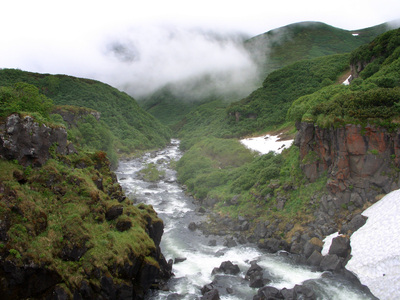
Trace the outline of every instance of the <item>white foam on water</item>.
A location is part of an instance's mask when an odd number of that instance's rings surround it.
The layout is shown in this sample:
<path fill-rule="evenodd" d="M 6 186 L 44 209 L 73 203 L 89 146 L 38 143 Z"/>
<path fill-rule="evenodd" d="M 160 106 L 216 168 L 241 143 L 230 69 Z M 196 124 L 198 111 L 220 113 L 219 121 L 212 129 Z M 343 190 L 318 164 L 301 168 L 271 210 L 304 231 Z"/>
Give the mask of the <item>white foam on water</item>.
<path fill-rule="evenodd" d="M 299 266 L 294 265 L 287 262 L 282 261 L 275 257 L 274 258 L 268 257 L 263 257 L 258 263 L 259 265 L 267 270 L 278 279 L 271 282 L 269 285 L 279 289 L 285 288 L 292 289 L 296 284 L 300 285 L 305 281 L 311 279 L 317 279 L 321 277 L 322 272 L 314 272 L 309 269 Z"/>
<path fill-rule="evenodd" d="M 381 299 L 400 299 L 400 189 L 390 193 L 361 214 L 368 217 L 365 225 L 352 234 L 351 239 L 352 257 L 345 268 L 355 273 L 363 284 L 367 285 L 373 294 Z"/>

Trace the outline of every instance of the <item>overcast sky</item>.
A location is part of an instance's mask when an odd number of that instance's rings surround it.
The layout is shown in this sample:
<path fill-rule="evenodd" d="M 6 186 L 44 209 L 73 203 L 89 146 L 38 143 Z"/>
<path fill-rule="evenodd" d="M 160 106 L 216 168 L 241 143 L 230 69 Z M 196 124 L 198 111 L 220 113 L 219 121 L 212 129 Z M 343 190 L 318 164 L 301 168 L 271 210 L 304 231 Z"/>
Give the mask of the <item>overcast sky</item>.
<path fill-rule="evenodd" d="M 168 81 L 193 76 L 198 72 L 204 72 L 209 67 L 215 67 L 220 71 L 228 72 L 232 68 L 246 68 L 250 62 L 233 41 L 217 44 L 204 36 L 189 30 L 191 28 L 213 30 L 222 33 L 233 33 L 238 32 L 254 36 L 275 28 L 302 21 L 320 21 L 342 29 L 353 30 L 372 26 L 400 18 L 400 0 L 341 0 L 331 1 L 311 0 L 295 1 L 283 0 L 272 1 L 260 0 L 232 1 L 204 0 L 200 1 L 166 0 L 133 0 L 129 1 L 117 0 L 108 1 L 76 0 L 63 1 L 51 0 L 14 0 L 0 2 L 0 68 L 17 68 L 29 71 L 45 73 L 59 73 L 102 80 L 121 88 L 134 80 L 134 89 L 139 94 L 149 86 L 156 88 Z M 125 60 L 110 54 L 110 42 L 130 49 Z"/>

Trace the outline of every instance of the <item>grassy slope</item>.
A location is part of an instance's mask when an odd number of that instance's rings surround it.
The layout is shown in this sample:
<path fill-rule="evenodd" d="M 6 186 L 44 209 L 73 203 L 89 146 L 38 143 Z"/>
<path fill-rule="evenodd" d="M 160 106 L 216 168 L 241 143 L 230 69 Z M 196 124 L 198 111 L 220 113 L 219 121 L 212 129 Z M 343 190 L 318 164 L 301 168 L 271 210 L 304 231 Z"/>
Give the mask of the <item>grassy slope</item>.
<path fill-rule="evenodd" d="M 110 129 L 115 137 L 115 147 L 121 151 L 129 153 L 135 150 L 159 147 L 164 145 L 169 141 L 170 135 L 170 131 L 151 115 L 141 109 L 134 99 L 126 94 L 108 85 L 97 81 L 62 75 L 54 75 L 33 73 L 10 69 L 0 70 L 0 85 L 9 86 L 21 81 L 37 86 L 41 92 L 53 100 L 54 103 L 60 105 L 72 105 L 86 107 L 94 109 L 101 113 L 101 118 L 107 125 Z"/>
<path fill-rule="evenodd" d="M 252 38 L 246 42 L 246 47 L 256 60 L 261 66 L 264 77 L 271 72 L 300 60 L 305 59 L 310 59 L 322 56 L 349 52 L 360 46 L 369 42 L 378 35 L 390 29 L 387 24 L 383 24 L 361 30 L 349 31 L 333 27 L 323 23 L 315 22 L 301 22 L 278 28 Z M 358 36 L 352 36 L 353 32 L 359 34 Z"/>
<path fill-rule="evenodd" d="M 1 264 L 10 263 L 22 268 L 28 265 L 39 266 L 57 273 L 61 278 L 61 282 L 69 290 L 78 289 L 83 280 L 100 289 L 99 275 L 107 274 L 117 282 L 132 283 L 132 279 L 127 280 L 117 272 L 118 268 L 122 268 L 138 259 L 157 266 L 154 255 L 156 247 L 148 232 L 148 221 L 156 223 L 162 222 L 151 207 L 144 205 L 134 206 L 126 200 L 122 190 L 110 168 L 110 163 L 104 151 L 97 151 L 88 153 L 77 146 L 78 153 L 67 155 L 59 155 L 50 147 L 50 158 L 42 167 L 22 166 L 15 160 L 0 159 L 0 222 L 1 226 L 0 249 Z M 4 122 L 5 118 L 12 112 L 22 110 L 21 114 L 33 116 L 36 121 L 51 127 L 60 125 L 54 123 L 50 114 L 52 107 L 52 101 L 40 93 L 35 86 L 25 83 L 20 83 L 12 87 L 0 87 L 0 122 Z M 115 205 L 123 209 L 122 214 L 111 220 L 107 220 L 107 211 Z M 131 224 L 123 230 L 118 230 L 119 224 Z M 7 288 L 6 280 L 1 283 L 0 289 Z"/>
<path fill-rule="evenodd" d="M 317 195 L 325 192 L 326 178 L 322 177 L 315 182 L 310 184 L 301 173 L 298 149 L 294 146 L 279 155 L 268 154 L 251 159 L 241 152 L 243 147 L 227 139 L 209 137 L 213 131 L 223 138 L 225 125 L 222 108 L 214 111 L 212 122 L 207 122 L 207 112 L 212 113 L 214 108 L 203 105 L 189 115 L 193 118 L 183 126 L 181 131 L 182 145 L 188 149 L 178 164 L 179 179 L 186 184 L 191 192 L 200 199 L 216 199 L 215 211 L 232 216 L 244 215 L 253 220 L 279 219 L 300 224 L 311 220 L 314 202 L 309 199 L 318 199 Z M 283 88 L 281 92 L 283 97 L 292 95 L 293 102 L 287 115 L 283 114 L 282 122 L 288 121 L 311 120 L 322 123 L 326 126 L 334 124 L 340 125 L 344 122 L 354 122 L 358 123 L 373 122 L 389 127 L 397 126 L 400 115 L 400 37 L 400 30 L 394 30 L 380 36 L 367 46 L 360 47 L 350 55 L 355 63 L 354 57 L 366 58 L 376 56 L 374 62 L 361 73 L 359 79 L 354 80 L 350 87 L 335 83 L 333 77 L 329 85 L 305 87 L 309 93 L 296 99 L 300 95 L 297 87 L 302 87 L 310 62 L 320 62 L 315 65 L 317 73 L 330 69 L 323 62 L 333 62 L 329 56 L 323 58 L 299 62 L 270 74 L 265 82 Z M 259 107 L 253 111 L 261 118 L 269 118 L 272 113 L 266 113 Z M 200 127 L 193 132 L 198 142 L 194 142 L 190 133 L 197 125 Z M 283 210 L 278 205 L 280 199 L 286 199 Z M 291 81 L 286 81 L 285 74 L 290 74 Z M 272 89 L 268 98 L 275 96 Z M 268 89 L 270 84 L 266 84 L 263 88 Z M 349 61 L 350 56 L 343 55 Z M 236 159 L 240 157 L 249 159 Z M 312 93 L 314 87 L 316 92 Z"/>
<path fill-rule="evenodd" d="M 246 47 L 255 60 L 261 71 L 260 81 L 273 71 L 300 60 L 316 58 L 321 56 L 349 52 L 359 46 L 370 41 L 379 34 L 388 30 L 387 25 L 384 24 L 357 31 L 360 35 L 356 37 L 353 36 L 351 31 L 342 30 L 322 23 L 298 23 L 282 27 L 252 38 L 245 42 Z M 230 102 L 239 100 L 236 95 L 219 95 L 203 97 L 188 101 L 187 97 L 182 97 L 171 92 L 171 87 L 165 86 L 144 99 L 140 99 L 140 105 L 164 124 L 171 126 L 182 120 L 184 116 L 206 102 L 213 101 L 217 98 L 227 100 Z M 200 81 L 193 87 L 200 91 L 202 82 Z"/>
<path fill-rule="evenodd" d="M 231 117 L 231 121 L 235 120 L 236 116 L 240 115 L 239 122 L 235 126 L 240 128 L 239 135 L 247 134 L 273 126 L 277 126 L 283 124 L 286 119 L 286 113 L 292 102 L 299 97 L 305 95 L 315 92 L 325 86 L 335 83 L 342 74 L 348 70 L 349 66 L 348 62 L 349 58 L 349 54 L 342 54 L 323 57 L 310 60 L 303 60 L 290 65 L 269 74 L 263 83 L 263 87 L 256 90 L 247 97 L 238 102 L 232 103 L 227 110 Z"/>

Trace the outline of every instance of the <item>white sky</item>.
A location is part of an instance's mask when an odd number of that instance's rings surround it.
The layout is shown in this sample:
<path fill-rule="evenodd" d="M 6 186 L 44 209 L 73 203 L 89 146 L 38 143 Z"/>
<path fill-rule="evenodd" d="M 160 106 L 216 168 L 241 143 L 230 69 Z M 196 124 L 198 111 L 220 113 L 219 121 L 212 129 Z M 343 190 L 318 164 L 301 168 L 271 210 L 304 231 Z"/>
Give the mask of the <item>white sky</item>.
<path fill-rule="evenodd" d="M 29 71 L 47 73 L 61 73 L 104 80 L 114 85 L 122 85 L 118 73 L 129 71 L 129 80 L 138 80 L 142 77 L 154 82 L 154 87 L 161 84 L 160 78 L 141 76 L 137 73 L 150 69 L 172 74 L 171 70 L 163 65 L 154 65 L 154 61 L 145 63 L 143 58 L 176 56 L 176 52 L 160 48 L 180 48 L 185 54 L 184 62 L 174 59 L 168 65 L 189 66 L 188 61 L 194 61 L 208 49 L 204 41 L 201 51 L 190 48 L 190 40 L 197 37 L 181 32 L 180 41 L 185 40 L 182 47 L 177 43 L 163 43 L 167 34 L 163 28 L 203 28 L 223 32 L 240 32 L 254 36 L 275 28 L 302 21 L 320 21 L 336 27 L 350 30 L 364 28 L 400 18 L 400 0 L 339 0 L 333 1 L 309 0 L 298 1 L 280 0 L 275 1 L 257 0 L 236 1 L 218 0 L 187 1 L 179 0 L 114 0 L 110 1 L 74 0 L 65 1 L 51 0 L 1 0 L 0 5 L 0 68 L 18 68 Z M 112 62 L 104 53 L 107 42 L 111 39 L 129 40 L 141 53 L 141 65 L 136 64 L 134 68 Z M 229 58 L 226 54 L 226 49 L 218 53 Z M 213 65 L 217 55 L 209 62 Z M 206 57 L 203 65 L 208 65 Z M 247 62 L 243 57 L 243 65 Z M 151 55 L 145 56 L 152 51 Z"/>

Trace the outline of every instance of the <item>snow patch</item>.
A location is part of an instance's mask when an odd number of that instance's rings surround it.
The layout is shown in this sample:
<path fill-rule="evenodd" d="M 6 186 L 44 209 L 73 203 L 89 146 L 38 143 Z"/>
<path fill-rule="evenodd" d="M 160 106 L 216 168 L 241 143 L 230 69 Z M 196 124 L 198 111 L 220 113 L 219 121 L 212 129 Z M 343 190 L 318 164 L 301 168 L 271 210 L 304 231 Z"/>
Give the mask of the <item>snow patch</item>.
<path fill-rule="evenodd" d="M 290 147 L 293 141 L 294 140 L 291 140 L 279 141 L 279 136 L 263 135 L 265 136 L 263 136 L 248 138 L 240 140 L 241 143 L 249 149 L 256 151 L 262 154 L 266 154 L 271 151 L 278 153 L 281 153 L 283 149 Z"/>
<path fill-rule="evenodd" d="M 341 84 L 345 85 L 349 85 L 350 83 L 350 79 L 352 75 L 348 75 L 350 76 Z"/>
<path fill-rule="evenodd" d="M 331 246 L 332 242 L 333 239 L 339 236 L 339 232 L 337 232 L 325 237 L 326 238 L 322 241 L 324 242 L 323 248 L 321 252 L 322 255 L 324 256 L 328 254 Z"/>
<path fill-rule="evenodd" d="M 400 189 L 390 193 L 361 214 L 368 217 L 366 224 L 354 233 L 351 238 L 352 257 L 345 268 L 355 273 L 363 284 L 367 285 L 373 294 L 381 299 L 400 299 L 400 206 Z"/>

